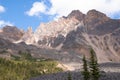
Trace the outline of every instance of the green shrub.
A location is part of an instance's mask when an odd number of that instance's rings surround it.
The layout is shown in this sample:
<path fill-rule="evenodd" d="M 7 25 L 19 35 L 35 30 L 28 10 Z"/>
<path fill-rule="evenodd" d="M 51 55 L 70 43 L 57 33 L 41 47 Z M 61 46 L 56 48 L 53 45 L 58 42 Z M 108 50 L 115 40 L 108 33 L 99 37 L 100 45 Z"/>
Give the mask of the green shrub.
<path fill-rule="evenodd" d="M 22 60 L 16 60 L 18 61 L 14 60 L 8 60 L 0 58 L 0 80 L 29 80 L 29 78 L 37 76 L 44 74 L 55 73 L 63 70 L 61 69 L 56 67 L 57 63 L 58 62 L 52 61 L 43 61 L 41 62 L 40 60 L 40 62 L 25 60 L 26 61 Z"/>

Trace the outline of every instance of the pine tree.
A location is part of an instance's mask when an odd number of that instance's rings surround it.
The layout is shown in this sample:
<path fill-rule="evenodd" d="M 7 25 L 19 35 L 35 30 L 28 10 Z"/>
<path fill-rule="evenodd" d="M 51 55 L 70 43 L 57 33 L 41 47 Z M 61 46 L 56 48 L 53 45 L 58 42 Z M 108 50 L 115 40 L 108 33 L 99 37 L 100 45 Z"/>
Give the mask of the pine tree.
<path fill-rule="evenodd" d="M 82 73 L 84 77 L 84 80 L 89 80 L 90 78 L 90 72 L 89 72 L 87 63 L 85 55 L 83 57 L 83 72 Z"/>
<path fill-rule="evenodd" d="M 93 49 L 91 49 L 90 54 L 91 52 L 90 62 L 90 66 L 89 64 L 91 76 L 92 80 L 99 80 L 100 74 L 99 68 L 98 67 L 97 58 L 95 53 Z"/>

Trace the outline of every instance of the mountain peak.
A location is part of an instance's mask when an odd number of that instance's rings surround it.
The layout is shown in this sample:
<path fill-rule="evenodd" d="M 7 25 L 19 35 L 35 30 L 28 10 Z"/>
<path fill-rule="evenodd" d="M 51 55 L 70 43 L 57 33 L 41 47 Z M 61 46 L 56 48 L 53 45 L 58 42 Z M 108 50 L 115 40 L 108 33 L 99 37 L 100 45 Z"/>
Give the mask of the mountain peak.
<path fill-rule="evenodd" d="M 93 27 L 94 24 L 95 26 L 96 24 L 99 25 L 104 23 L 109 20 L 111 19 L 105 15 L 105 14 L 94 9 L 91 10 L 89 10 L 86 15 L 84 19 L 84 24 L 86 24 L 90 26 L 91 24 L 92 26 L 91 27 Z"/>
<path fill-rule="evenodd" d="M 14 26 L 6 26 L 1 29 L 5 32 L 10 32 L 11 31 L 12 32 L 14 30 L 19 30 Z"/>
<path fill-rule="evenodd" d="M 13 26 L 6 26 L 1 29 L 0 37 L 5 38 L 3 39 L 9 40 L 13 42 L 18 40 L 23 36 L 24 32 L 23 31 L 18 29 L 17 27 Z"/>
<path fill-rule="evenodd" d="M 85 15 L 86 14 L 84 14 L 78 10 L 74 10 L 66 17 L 69 18 L 73 18 L 73 17 L 79 20 L 80 21 L 84 19 Z"/>
<path fill-rule="evenodd" d="M 29 33 L 33 33 L 32 27 L 28 27 L 27 33 L 28 32 Z"/>
<path fill-rule="evenodd" d="M 106 18 L 104 17 L 109 18 L 106 16 L 107 15 L 94 9 L 91 9 L 93 10 L 89 10 L 87 13 L 87 17 L 88 16 L 96 18 L 104 18 L 102 17 Z"/>

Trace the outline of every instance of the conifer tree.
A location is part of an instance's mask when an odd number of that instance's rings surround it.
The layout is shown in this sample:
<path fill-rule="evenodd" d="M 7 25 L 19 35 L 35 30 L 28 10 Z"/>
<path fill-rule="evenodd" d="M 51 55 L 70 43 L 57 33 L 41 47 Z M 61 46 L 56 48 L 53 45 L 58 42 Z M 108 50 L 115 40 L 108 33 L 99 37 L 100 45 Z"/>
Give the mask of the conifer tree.
<path fill-rule="evenodd" d="M 90 54 L 91 54 L 89 67 L 90 67 L 90 71 L 92 80 L 99 80 L 100 74 L 99 68 L 98 67 L 97 58 L 95 53 L 93 49 L 91 49 Z"/>
<path fill-rule="evenodd" d="M 72 80 L 71 74 L 69 72 L 68 74 L 68 78 L 67 76 L 68 80 Z"/>
<path fill-rule="evenodd" d="M 83 70 L 82 75 L 83 73 L 84 80 L 89 80 L 90 78 L 90 74 L 87 63 L 85 55 L 83 57 Z"/>

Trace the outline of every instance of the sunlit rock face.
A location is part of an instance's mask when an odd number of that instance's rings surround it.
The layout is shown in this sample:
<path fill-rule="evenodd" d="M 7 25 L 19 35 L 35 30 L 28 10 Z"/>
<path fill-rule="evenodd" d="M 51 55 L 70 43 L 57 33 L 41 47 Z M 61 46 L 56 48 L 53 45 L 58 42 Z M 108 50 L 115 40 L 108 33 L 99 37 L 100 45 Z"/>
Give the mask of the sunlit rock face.
<path fill-rule="evenodd" d="M 24 34 L 20 40 L 17 42 L 25 42 L 27 44 L 35 44 L 35 40 L 34 33 L 31 27 L 28 27 L 28 29 Z"/>
<path fill-rule="evenodd" d="M 39 44 L 40 42 L 40 46 L 42 44 L 43 46 L 43 44 L 47 46 L 54 47 L 56 47 L 57 46 L 65 40 L 65 38 L 70 31 L 75 30 L 77 29 L 77 25 L 81 22 L 79 20 L 74 17 L 70 17 L 70 15 L 68 18 L 66 17 L 67 18 L 63 17 L 61 18 L 56 21 L 54 21 L 47 23 L 43 23 L 39 26 L 35 32 L 34 36 L 35 35 L 36 42 L 37 40 Z"/>

